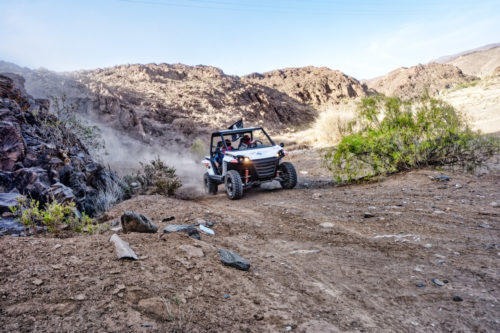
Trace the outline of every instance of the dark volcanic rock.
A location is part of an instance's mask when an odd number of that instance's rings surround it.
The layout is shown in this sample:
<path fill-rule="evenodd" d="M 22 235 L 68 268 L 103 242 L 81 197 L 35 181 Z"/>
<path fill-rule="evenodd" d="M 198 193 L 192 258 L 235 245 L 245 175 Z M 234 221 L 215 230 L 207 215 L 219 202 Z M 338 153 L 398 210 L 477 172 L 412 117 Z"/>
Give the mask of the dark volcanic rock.
<path fill-rule="evenodd" d="M 13 74 L 0 75 L 0 192 L 18 192 L 44 203 L 53 199 L 63 202 L 71 200 L 77 202 L 77 208 L 91 216 L 99 215 L 113 204 L 124 199 L 127 186 L 113 173 L 93 161 L 86 148 L 76 136 L 48 110 L 50 103 L 46 100 L 35 100 L 24 92 L 24 78 Z"/>
<path fill-rule="evenodd" d="M 0 121 L 0 150 L 2 153 L 0 159 L 0 169 L 7 171 L 12 171 L 16 162 L 24 157 L 25 149 L 23 140 L 20 128 L 17 124 L 12 122 L 6 121 Z"/>
<path fill-rule="evenodd" d="M 242 270 L 246 271 L 250 269 L 250 264 L 243 258 L 237 254 L 233 252 L 227 250 L 219 249 L 219 252 L 221 261 L 224 265 L 233 267 Z"/>
<path fill-rule="evenodd" d="M 121 217 L 121 221 L 122 227 L 124 233 L 131 232 L 154 233 L 156 233 L 158 229 L 154 224 L 151 219 L 141 214 L 129 211 L 125 211 Z"/>
<path fill-rule="evenodd" d="M 12 207 L 16 206 L 18 202 L 18 198 L 19 198 L 23 197 L 17 193 L 0 193 L 0 215 L 6 212 L 10 212 L 10 207 Z"/>
<path fill-rule="evenodd" d="M 4 218 L 0 217 L 0 236 L 5 235 L 18 234 L 18 235 L 23 233 L 25 229 L 25 227 L 20 223 L 14 219 L 12 218 Z"/>

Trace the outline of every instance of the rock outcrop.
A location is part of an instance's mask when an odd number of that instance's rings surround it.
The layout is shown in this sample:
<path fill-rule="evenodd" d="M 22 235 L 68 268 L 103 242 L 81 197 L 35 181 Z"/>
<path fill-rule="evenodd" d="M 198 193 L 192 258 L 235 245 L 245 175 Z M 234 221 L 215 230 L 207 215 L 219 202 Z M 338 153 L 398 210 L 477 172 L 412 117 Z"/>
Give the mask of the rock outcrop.
<path fill-rule="evenodd" d="M 319 108 L 338 103 L 345 99 L 361 97 L 366 95 L 366 90 L 357 80 L 341 72 L 324 67 L 317 67 L 309 66 L 298 68 L 289 68 L 267 72 L 262 74 L 256 73 L 247 76 L 242 79 L 246 82 L 259 84 L 282 92 L 301 103 Z"/>
<path fill-rule="evenodd" d="M 53 198 L 61 202 L 71 200 L 76 202 L 79 210 L 93 217 L 106 210 L 112 204 L 123 199 L 126 187 L 116 175 L 93 161 L 87 150 L 76 136 L 67 129 L 55 116 L 48 112 L 49 104 L 47 100 L 34 99 L 24 91 L 24 79 L 17 75 L 0 75 L 0 192 L 17 192 L 37 200 L 43 203 Z"/>
<path fill-rule="evenodd" d="M 459 84 L 469 82 L 478 78 L 464 74 L 458 67 L 447 64 L 430 63 L 426 65 L 421 64 L 408 68 L 400 68 L 395 70 L 380 78 L 367 81 L 367 86 L 371 89 L 389 96 L 398 97 L 402 99 L 412 99 L 420 97 L 426 91 L 432 96 L 437 95 L 440 90 L 452 87 Z"/>

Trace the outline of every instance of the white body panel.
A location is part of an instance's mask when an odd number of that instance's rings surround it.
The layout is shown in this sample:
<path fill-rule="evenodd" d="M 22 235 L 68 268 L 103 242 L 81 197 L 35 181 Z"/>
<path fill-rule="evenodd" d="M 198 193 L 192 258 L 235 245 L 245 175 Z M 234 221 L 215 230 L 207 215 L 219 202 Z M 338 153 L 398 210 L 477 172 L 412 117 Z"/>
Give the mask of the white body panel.
<path fill-rule="evenodd" d="M 270 147 L 249 149 L 227 151 L 224 155 L 223 161 L 224 165 L 222 175 L 226 175 L 226 163 L 229 163 L 233 160 L 238 156 L 248 157 L 251 160 L 256 160 L 268 158 L 272 157 L 276 157 L 279 151 L 283 149 L 280 145 L 275 145 Z M 207 167 L 207 171 L 209 175 L 216 175 L 210 163 Z M 207 157 L 201 162 L 206 166 L 208 162 L 209 156 L 205 156 Z"/>

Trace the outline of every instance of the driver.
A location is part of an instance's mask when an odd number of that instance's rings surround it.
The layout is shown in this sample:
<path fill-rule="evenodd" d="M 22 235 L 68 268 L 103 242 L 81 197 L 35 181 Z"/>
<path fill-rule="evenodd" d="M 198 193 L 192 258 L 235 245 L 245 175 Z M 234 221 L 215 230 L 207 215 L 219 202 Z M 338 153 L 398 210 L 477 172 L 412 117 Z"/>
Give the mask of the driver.
<path fill-rule="evenodd" d="M 240 141 L 239 148 L 240 149 L 247 149 L 251 147 L 252 142 L 249 135 L 247 134 L 245 134 Z"/>

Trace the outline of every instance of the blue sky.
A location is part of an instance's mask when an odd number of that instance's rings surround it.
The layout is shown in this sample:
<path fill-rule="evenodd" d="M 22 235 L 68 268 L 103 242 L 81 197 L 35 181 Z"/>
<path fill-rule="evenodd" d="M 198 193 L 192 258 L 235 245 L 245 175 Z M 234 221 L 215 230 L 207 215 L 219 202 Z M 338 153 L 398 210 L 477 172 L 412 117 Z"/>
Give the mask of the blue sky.
<path fill-rule="evenodd" d="M 477 1 L 443 0 L 397 1 L 287 0 L 104 0 L 100 1 L 86 0 L 0 0 L 0 59 L 33 68 L 43 67 L 53 70 L 62 71 L 108 67 L 120 64 L 157 62 L 212 65 L 221 68 L 225 73 L 241 75 L 281 68 L 311 65 L 338 69 L 359 79 L 382 75 L 398 67 L 424 63 L 441 56 L 500 41 L 500 1 Z"/>

